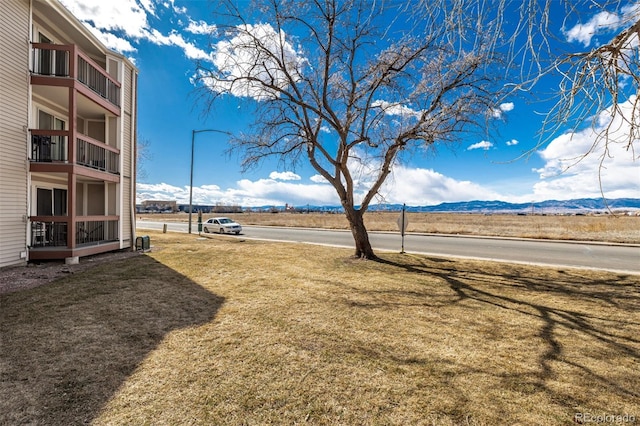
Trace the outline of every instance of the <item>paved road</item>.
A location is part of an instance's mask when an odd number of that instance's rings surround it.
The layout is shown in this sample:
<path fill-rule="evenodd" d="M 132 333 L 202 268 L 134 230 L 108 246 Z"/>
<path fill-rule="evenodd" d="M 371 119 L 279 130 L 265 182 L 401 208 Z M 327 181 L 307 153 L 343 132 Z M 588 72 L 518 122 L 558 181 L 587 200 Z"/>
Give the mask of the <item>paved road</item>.
<path fill-rule="evenodd" d="M 640 275 L 640 247 L 634 246 L 564 242 L 496 238 L 406 234 L 404 244 L 405 252 L 443 256 L 482 259 L 553 266 L 600 269 Z M 272 227 L 243 226 L 243 233 L 240 237 L 249 238 L 322 244 L 349 247 L 353 247 L 353 240 L 350 232 L 344 231 Z M 399 233 L 386 233 L 370 232 L 370 240 L 375 250 L 401 251 L 401 238 Z M 164 224 L 160 222 L 137 221 L 138 229 L 152 229 L 161 230 Z M 187 224 L 180 223 L 167 223 L 168 231 L 187 232 Z M 197 232 L 197 224 L 192 227 Z"/>

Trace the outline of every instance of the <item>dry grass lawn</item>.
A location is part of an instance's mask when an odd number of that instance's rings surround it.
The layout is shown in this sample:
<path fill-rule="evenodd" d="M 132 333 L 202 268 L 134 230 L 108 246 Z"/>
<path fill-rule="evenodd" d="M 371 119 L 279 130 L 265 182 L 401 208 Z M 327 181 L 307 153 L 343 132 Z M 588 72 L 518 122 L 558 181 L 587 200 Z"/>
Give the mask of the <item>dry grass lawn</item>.
<path fill-rule="evenodd" d="M 640 281 L 638 276 L 382 253 L 382 262 L 350 260 L 351 250 L 308 245 L 252 241 L 236 237 L 213 236 L 203 239 L 183 234 L 149 233 L 154 248 L 150 253 L 66 277 L 47 286 L 1 296 L 0 424 L 193 425 L 233 424 L 454 425 L 572 424 L 576 414 L 640 416 Z"/>
<path fill-rule="evenodd" d="M 640 244 L 640 217 L 606 215 L 584 216 L 501 215 L 464 214 L 460 213 L 408 213 L 408 223 L 407 232 L 423 233 L 474 235 L 591 241 Z M 327 214 L 319 213 L 303 214 L 281 213 L 242 213 L 240 214 L 220 214 L 234 219 L 243 225 L 286 226 L 337 229 L 349 229 L 347 220 L 343 214 Z M 366 212 L 365 217 L 366 228 L 371 231 L 398 231 L 397 220 L 400 212 Z M 138 220 L 173 222 L 188 222 L 188 214 L 183 213 L 175 214 L 150 214 L 138 215 Z M 197 223 L 197 215 L 193 214 L 192 219 L 193 223 Z M 218 214 L 211 214 L 204 217 L 212 217 Z"/>

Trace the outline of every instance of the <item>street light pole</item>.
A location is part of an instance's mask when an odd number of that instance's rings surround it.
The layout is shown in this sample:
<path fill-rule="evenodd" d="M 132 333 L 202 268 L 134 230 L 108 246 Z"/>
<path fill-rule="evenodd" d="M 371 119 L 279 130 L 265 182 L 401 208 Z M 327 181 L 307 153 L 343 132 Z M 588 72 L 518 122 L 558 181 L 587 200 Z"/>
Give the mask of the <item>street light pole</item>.
<path fill-rule="evenodd" d="M 191 149 L 190 175 L 190 185 L 189 208 L 189 214 L 188 233 L 191 234 L 192 232 L 192 225 L 193 187 L 194 160 L 195 137 L 196 133 L 209 132 L 215 132 L 230 135 L 229 132 L 213 129 L 203 129 L 199 130 L 192 130 Z"/>

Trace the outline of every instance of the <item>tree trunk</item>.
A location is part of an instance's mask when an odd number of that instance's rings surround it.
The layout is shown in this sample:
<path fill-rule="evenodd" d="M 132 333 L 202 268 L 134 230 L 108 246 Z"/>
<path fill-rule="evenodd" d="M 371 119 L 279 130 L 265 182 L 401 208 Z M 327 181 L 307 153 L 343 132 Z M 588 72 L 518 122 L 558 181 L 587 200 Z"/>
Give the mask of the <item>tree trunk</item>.
<path fill-rule="evenodd" d="M 348 208 L 345 207 L 345 211 L 355 243 L 355 257 L 360 258 L 373 260 L 378 258 L 374 253 L 370 243 L 367 230 L 364 224 L 363 212 L 352 207 Z"/>

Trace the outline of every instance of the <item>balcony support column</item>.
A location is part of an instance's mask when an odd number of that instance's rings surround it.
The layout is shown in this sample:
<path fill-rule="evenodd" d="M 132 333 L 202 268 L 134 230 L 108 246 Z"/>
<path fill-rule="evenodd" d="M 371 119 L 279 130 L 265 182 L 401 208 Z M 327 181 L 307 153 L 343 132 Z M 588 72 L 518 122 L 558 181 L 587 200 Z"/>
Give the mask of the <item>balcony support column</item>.
<path fill-rule="evenodd" d="M 68 184 L 67 227 L 67 247 L 70 249 L 75 249 L 76 245 L 76 229 L 77 215 L 76 202 L 77 198 L 76 191 L 77 179 L 75 173 L 68 173 Z"/>
<path fill-rule="evenodd" d="M 77 190 L 76 186 L 77 178 L 73 170 L 68 173 L 68 198 L 67 215 L 68 219 L 67 224 L 67 247 L 74 250 L 76 246 L 76 229 L 77 213 L 76 208 Z M 76 124 L 77 118 L 77 90 L 72 86 L 69 90 L 68 118 L 69 128 L 68 153 L 68 161 L 72 164 L 76 164 L 77 136 L 77 128 Z M 70 61 L 70 72 L 75 78 L 76 72 L 76 67 L 75 58 L 76 54 L 74 45 L 72 49 L 72 53 Z"/>
<path fill-rule="evenodd" d="M 69 88 L 68 111 L 69 116 L 68 119 L 69 132 L 68 149 L 68 159 L 69 163 L 74 164 L 76 163 L 77 137 L 77 130 L 76 126 L 77 116 L 77 92 L 74 87 Z"/>
<path fill-rule="evenodd" d="M 69 75 L 73 80 L 77 80 L 78 73 L 77 72 L 77 47 L 75 44 L 71 45 L 71 49 L 69 57 Z"/>

